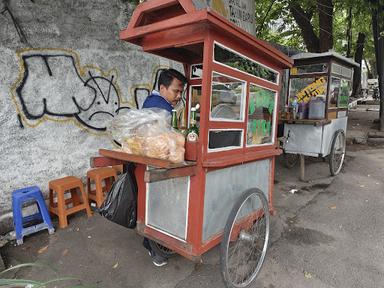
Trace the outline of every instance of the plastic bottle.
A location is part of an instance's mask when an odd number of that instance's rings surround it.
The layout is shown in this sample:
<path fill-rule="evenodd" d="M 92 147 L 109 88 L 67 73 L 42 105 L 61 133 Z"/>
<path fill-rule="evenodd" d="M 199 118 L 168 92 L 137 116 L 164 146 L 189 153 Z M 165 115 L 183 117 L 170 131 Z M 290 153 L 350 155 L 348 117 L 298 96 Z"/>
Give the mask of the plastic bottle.
<path fill-rule="evenodd" d="M 325 100 L 320 96 L 311 98 L 309 104 L 309 113 L 308 118 L 311 119 L 324 119 L 325 117 Z"/>
<path fill-rule="evenodd" d="M 292 100 L 293 115 L 293 119 L 297 119 L 298 105 L 297 97 L 294 97 L 293 102 Z"/>
<path fill-rule="evenodd" d="M 176 109 L 172 109 L 172 116 L 171 125 L 173 129 L 178 130 L 177 112 L 177 110 Z"/>
<path fill-rule="evenodd" d="M 191 108 L 191 115 L 190 126 L 187 133 L 187 141 L 192 142 L 197 142 L 199 134 L 199 130 L 196 124 L 196 110 L 195 108 Z"/>

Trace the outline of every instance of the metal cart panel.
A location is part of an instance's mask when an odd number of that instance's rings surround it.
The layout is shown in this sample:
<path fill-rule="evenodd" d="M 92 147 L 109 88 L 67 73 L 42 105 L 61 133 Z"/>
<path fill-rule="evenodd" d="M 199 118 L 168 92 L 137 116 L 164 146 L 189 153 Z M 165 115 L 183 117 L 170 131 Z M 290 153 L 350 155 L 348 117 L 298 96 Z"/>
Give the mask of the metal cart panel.
<path fill-rule="evenodd" d="M 317 127 L 312 125 L 296 124 L 290 124 L 284 123 L 284 136 L 287 140 L 284 149 L 286 153 L 299 154 L 309 156 L 313 156 L 317 157 L 320 152 L 321 154 L 321 145 L 319 145 L 322 141 L 322 126 Z"/>
<path fill-rule="evenodd" d="M 284 136 L 287 140 L 284 147 L 285 153 L 299 154 L 309 156 L 318 157 L 319 155 L 326 156 L 330 154 L 330 151 L 333 137 L 336 131 L 342 130 L 346 132 L 348 116 L 336 119 L 332 119 L 330 123 L 325 125 L 317 126 L 301 124 L 292 124 L 284 123 Z"/>
<path fill-rule="evenodd" d="M 188 212 L 188 205 L 190 182 L 190 177 L 180 177 L 151 183 L 147 183 L 147 190 L 146 197 L 147 201 L 146 206 L 146 225 L 151 227 L 164 233 L 182 240 L 186 240 Z"/>
<path fill-rule="evenodd" d="M 255 187 L 260 189 L 268 199 L 271 163 L 270 159 L 258 161 L 208 172 L 206 176 L 204 207 L 203 237 L 203 243 L 211 237 L 217 234 L 223 230 L 232 207 L 246 189 Z"/>
<path fill-rule="evenodd" d="M 324 126 L 324 128 L 322 146 L 321 152 L 323 156 L 326 156 L 330 154 L 331 144 L 332 146 L 332 140 L 336 131 L 341 130 L 343 130 L 345 134 L 347 127 L 347 121 L 348 117 L 343 117 L 341 118 L 331 120 L 333 121 L 329 124 Z"/>

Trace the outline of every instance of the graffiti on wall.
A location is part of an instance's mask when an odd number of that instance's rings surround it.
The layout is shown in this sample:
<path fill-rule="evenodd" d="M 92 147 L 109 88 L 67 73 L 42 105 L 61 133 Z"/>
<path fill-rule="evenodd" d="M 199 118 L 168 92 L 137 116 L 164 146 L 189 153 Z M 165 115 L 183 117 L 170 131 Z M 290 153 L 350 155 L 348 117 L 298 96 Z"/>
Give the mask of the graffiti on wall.
<path fill-rule="evenodd" d="M 70 50 L 46 49 L 29 49 L 18 52 L 20 71 L 19 77 L 12 89 L 13 98 L 16 105 L 21 123 L 33 127 L 46 120 L 61 121 L 74 121 L 83 127 L 96 131 L 106 131 L 106 118 L 114 117 L 120 110 L 130 108 L 120 99 L 120 90 L 116 82 L 118 74 L 115 69 L 105 72 L 94 66 L 80 66 L 79 56 Z"/>
<path fill-rule="evenodd" d="M 157 68 L 154 72 L 153 87 L 149 84 L 136 84 L 131 90 L 133 101 L 122 101 L 121 91 L 117 83 L 118 77 L 118 72 L 115 68 L 105 72 L 93 65 L 80 66 L 80 57 L 72 51 L 63 49 L 25 49 L 17 52 L 20 68 L 19 77 L 12 87 L 11 92 L 17 110 L 20 127 L 35 127 L 47 120 L 61 122 L 71 121 L 77 125 L 89 131 L 104 132 L 109 121 L 122 110 L 132 107 L 140 108 L 145 99 L 157 85 L 158 76 L 163 68 Z"/>
<path fill-rule="evenodd" d="M 149 96 L 152 91 L 158 89 L 158 81 L 161 71 L 169 67 L 156 67 L 153 72 L 152 74 L 154 79 L 152 80 L 153 85 L 149 84 L 137 84 L 131 87 L 131 95 L 133 95 L 134 96 L 135 106 L 137 109 L 141 109 L 144 102 L 144 101 L 148 95 Z"/>

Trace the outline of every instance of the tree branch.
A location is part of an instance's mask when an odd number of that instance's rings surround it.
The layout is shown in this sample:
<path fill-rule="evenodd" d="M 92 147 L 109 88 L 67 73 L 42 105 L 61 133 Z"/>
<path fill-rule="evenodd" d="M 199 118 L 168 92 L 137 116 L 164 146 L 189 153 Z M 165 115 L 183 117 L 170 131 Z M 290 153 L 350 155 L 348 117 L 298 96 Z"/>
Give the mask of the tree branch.
<path fill-rule="evenodd" d="M 320 43 L 319 38 L 315 33 L 311 22 L 313 11 L 309 11 L 307 14 L 302 8 L 298 2 L 294 1 L 290 1 L 289 6 L 288 6 L 291 13 L 302 33 L 303 39 L 308 51 L 311 52 L 319 52 L 320 47 Z"/>
<path fill-rule="evenodd" d="M 258 32 L 257 31 L 257 36 L 259 36 L 262 30 L 269 13 L 270 12 L 272 8 L 274 3 L 275 3 L 275 0 L 272 0 L 270 4 L 266 13 L 265 14 L 263 19 L 259 25 L 258 25 L 257 30 Z"/>

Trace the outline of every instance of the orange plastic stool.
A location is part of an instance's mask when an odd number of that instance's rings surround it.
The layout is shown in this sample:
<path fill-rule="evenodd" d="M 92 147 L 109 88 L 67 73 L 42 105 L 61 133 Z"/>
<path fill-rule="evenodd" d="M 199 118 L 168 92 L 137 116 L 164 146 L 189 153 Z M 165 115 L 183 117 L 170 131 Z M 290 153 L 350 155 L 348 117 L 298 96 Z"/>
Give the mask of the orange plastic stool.
<path fill-rule="evenodd" d="M 65 228 L 68 224 L 67 216 L 85 209 L 88 217 L 92 216 L 88 201 L 84 189 L 82 181 L 78 178 L 73 176 L 69 176 L 51 181 L 49 183 L 49 198 L 50 202 L 48 211 L 58 216 L 59 220 L 59 228 Z M 54 202 L 55 192 L 57 195 L 57 202 Z M 69 195 L 70 192 L 70 198 L 65 199 L 65 195 Z M 80 191 L 81 200 L 78 193 Z"/>
<path fill-rule="evenodd" d="M 89 201 L 93 201 L 96 202 L 96 206 L 99 208 L 102 204 L 104 200 L 104 194 L 108 192 L 111 187 L 113 182 L 117 180 L 117 174 L 115 169 L 111 167 L 101 167 L 103 168 L 98 168 L 87 171 L 87 187 L 88 197 Z M 95 184 L 95 189 L 91 189 L 91 184 Z M 102 184 L 104 179 L 105 185 Z"/>

